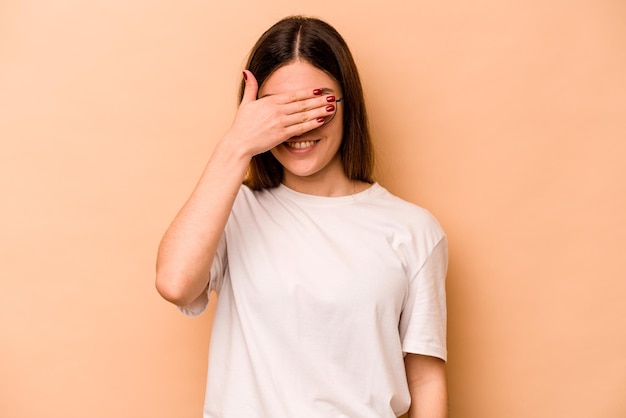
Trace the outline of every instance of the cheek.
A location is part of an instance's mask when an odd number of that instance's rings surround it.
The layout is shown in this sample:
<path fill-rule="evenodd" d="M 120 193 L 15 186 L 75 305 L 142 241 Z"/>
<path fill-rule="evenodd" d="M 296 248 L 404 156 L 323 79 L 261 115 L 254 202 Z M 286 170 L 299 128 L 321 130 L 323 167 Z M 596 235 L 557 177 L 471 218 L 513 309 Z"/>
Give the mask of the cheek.
<path fill-rule="evenodd" d="M 343 124 L 342 115 L 338 114 L 331 122 L 325 125 L 320 126 L 320 127 L 315 129 L 314 132 L 318 132 L 322 135 L 332 137 L 333 139 L 336 137 L 342 138 L 344 130 L 343 129 Z"/>
<path fill-rule="evenodd" d="M 344 132 L 343 127 L 341 123 L 338 123 L 334 126 L 329 126 L 330 129 L 329 134 L 330 135 L 334 138 L 340 143 L 343 141 Z"/>

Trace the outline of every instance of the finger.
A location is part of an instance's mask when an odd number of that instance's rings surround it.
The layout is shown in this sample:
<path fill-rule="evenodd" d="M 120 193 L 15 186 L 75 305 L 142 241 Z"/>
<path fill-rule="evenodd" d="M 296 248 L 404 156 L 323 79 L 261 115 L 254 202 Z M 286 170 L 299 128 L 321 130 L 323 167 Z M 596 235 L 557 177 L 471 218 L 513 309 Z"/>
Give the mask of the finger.
<path fill-rule="evenodd" d="M 285 114 L 289 115 L 299 113 L 311 111 L 311 110 L 325 108 L 330 105 L 334 106 L 336 99 L 334 95 L 326 95 L 326 96 L 311 98 L 298 101 L 282 105 L 282 108 Z"/>
<path fill-rule="evenodd" d="M 308 99 L 322 96 L 323 92 L 322 88 L 315 88 L 313 89 L 307 89 L 292 91 L 285 93 L 273 95 L 274 99 L 277 104 L 287 104 L 304 100 Z"/>
<path fill-rule="evenodd" d="M 332 103 L 324 102 L 323 106 L 308 110 L 287 115 L 284 116 L 284 126 L 288 127 L 290 126 L 317 120 L 320 118 L 326 118 L 335 114 L 336 110 L 336 104 Z"/>
<path fill-rule="evenodd" d="M 252 72 L 244 69 L 243 73 L 245 84 L 244 92 L 241 104 L 249 103 L 257 99 L 258 85 L 257 81 Z"/>
<path fill-rule="evenodd" d="M 287 135 L 287 139 L 298 136 L 300 136 L 321 126 L 324 124 L 324 117 L 319 117 L 316 119 L 308 120 L 304 122 L 298 123 L 287 127 L 285 131 Z"/>

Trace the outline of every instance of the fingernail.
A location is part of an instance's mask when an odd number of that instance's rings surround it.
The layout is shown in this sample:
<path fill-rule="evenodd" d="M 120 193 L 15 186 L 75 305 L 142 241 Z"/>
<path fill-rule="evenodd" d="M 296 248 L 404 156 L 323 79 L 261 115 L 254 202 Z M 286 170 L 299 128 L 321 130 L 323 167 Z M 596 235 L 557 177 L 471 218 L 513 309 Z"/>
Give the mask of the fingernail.
<path fill-rule="evenodd" d="M 329 105 L 326 107 L 326 111 L 329 112 L 333 112 L 335 110 L 335 106 L 333 105 Z"/>
<path fill-rule="evenodd" d="M 248 78 L 247 73 L 244 71 L 243 70 L 243 74 L 244 80 L 246 80 L 247 82 Z"/>
<path fill-rule="evenodd" d="M 320 89 L 314 89 L 313 92 L 314 95 L 320 95 L 322 94 L 322 90 Z"/>
<path fill-rule="evenodd" d="M 325 117 L 319 117 L 315 120 L 319 123 L 323 123 L 325 119 L 323 118 Z"/>
<path fill-rule="evenodd" d="M 327 102 L 335 102 L 335 96 L 329 95 L 331 96 L 327 96 L 326 98 Z"/>

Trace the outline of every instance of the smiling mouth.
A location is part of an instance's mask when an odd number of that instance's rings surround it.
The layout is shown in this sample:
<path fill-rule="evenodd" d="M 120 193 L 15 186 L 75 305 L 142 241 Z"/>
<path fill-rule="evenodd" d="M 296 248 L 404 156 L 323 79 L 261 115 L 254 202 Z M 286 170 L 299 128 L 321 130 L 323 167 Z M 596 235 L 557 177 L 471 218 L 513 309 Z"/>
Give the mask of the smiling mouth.
<path fill-rule="evenodd" d="M 285 142 L 284 144 L 290 148 L 297 149 L 302 149 L 311 147 L 316 144 L 320 140 L 313 140 L 309 141 L 297 141 Z"/>

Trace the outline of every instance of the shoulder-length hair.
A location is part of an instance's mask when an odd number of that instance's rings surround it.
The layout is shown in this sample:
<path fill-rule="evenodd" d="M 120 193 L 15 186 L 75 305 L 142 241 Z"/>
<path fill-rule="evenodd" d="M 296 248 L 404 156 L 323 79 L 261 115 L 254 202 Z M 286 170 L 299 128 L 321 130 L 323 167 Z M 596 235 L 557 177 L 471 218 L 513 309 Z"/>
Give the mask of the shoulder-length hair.
<path fill-rule="evenodd" d="M 303 60 L 327 73 L 337 81 L 343 93 L 343 134 L 342 143 L 339 150 L 345 173 L 349 179 L 373 183 L 373 173 L 374 159 L 362 87 L 355 62 L 346 43 L 339 33 L 329 24 L 316 18 L 297 16 L 290 16 L 276 23 L 261 36 L 251 51 L 246 68 L 253 73 L 260 87 L 275 70 L 296 60 Z M 283 167 L 268 150 L 253 157 L 250 163 L 244 184 L 255 190 L 276 187 L 281 183 L 283 175 Z M 242 100 L 246 82 L 242 81 L 239 100 Z"/>

